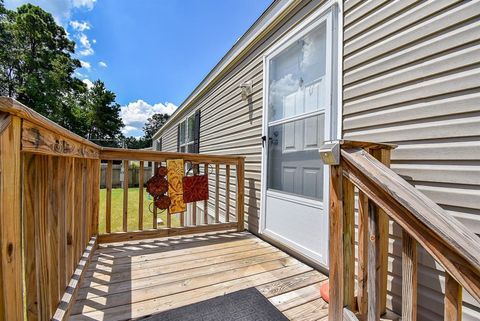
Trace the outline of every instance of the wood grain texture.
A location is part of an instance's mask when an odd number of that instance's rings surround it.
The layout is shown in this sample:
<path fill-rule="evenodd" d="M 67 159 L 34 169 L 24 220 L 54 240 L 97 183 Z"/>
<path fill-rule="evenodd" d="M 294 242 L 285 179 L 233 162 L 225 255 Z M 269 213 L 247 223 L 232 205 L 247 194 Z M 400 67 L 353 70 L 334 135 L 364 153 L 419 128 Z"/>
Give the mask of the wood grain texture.
<path fill-rule="evenodd" d="M 402 320 L 407 321 L 416 321 L 417 317 L 417 263 L 418 265 L 416 242 L 409 234 L 404 231 L 402 233 L 402 306 Z"/>
<path fill-rule="evenodd" d="M 49 155 L 74 157 L 99 159 L 99 149 L 87 144 L 78 142 L 61 135 L 48 130 L 40 126 L 24 120 L 22 127 L 22 151 L 27 152 Z"/>
<path fill-rule="evenodd" d="M 244 196 L 245 190 L 245 169 L 244 158 L 238 158 L 238 162 L 236 166 L 237 184 L 237 196 L 236 200 L 237 228 L 238 231 L 243 231 L 245 228 L 245 220 L 244 216 L 245 206 Z"/>
<path fill-rule="evenodd" d="M 99 235 L 99 243 L 106 243 L 127 241 L 134 240 L 139 240 L 158 237 L 163 237 L 181 235 L 186 235 L 190 234 L 211 232 L 222 231 L 227 231 L 237 227 L 237 222 L 231 222 L 229 223 L 221 223 L 215 224 L 199 225 L 192 227 L 180 227 L 164 228 L 148 230 L 127 232 L 120 232 L 108 234 Z"/>
<path fill-rule="evenodd" d="M 139 230 L 143 230 L 143 215 L 144 207 L 143 209 L 144 197 L 144 161 L 140 161 L 139 164 L 139 193 L 138 214 L 138 228 Z"/>
<path fill-rule="evenodd" d="M 343 242 L 344 268 L 344 306 L 351 310 L 355 310 L 355 258 L 355 230 L 354 232 L 355 225 L 355 203 L 354 186 L 348 179 L 344 178 L 342 179 L 343 191 Z"/>
<path fill-rule="evenodd" d="M 208 200 L 204 200 L 203 203 L 203 224 L 208 224 Z M 205 175 L 209 175 L 209 170 L 208 165 L 206 162 L 204 165 L 204 171 Z"/>
<path fill-rule="evenodd" d="M 127 232 L 128 226 L 128 195 L 129 173 L 129 161 L 124 159 L 123 164 L 123 169 L 124 173 L 123 180 L 123 206 L 122 227 L 124 232 Z"/>
<path fill-rule="evenodd" d="M 83 279 L 89 263 L 97 246 L 97 241 L 96 236 L 92 236 L 90 240 L 83 253 L 81 259 L 76 268 L 71 278 L 52 318 L 53 321 L 65 321 L 69 319 L 70 313 L 76 299 L 80 285 Z"/>
<path fill-rule="evenodd" d="M 458 282 L 448 274 L 445 277 L 445 287 L 444 310 L 444 321 L 462 321 L 462 288 Z"/>
<path fill-rule="evenodd" d="M 219 223 L 220 222 L 219 215 L 219 202 L 220 194 L 219 196 L 220 184 L 220 179 L 219 181 L 220 173 L 220 168 L 219 164 L 216 164 L 215 167 L 215 201 L 214 205 L 215 211 L 215 223 Z"/>
<path fill-rule="evenodd" d="M 113 270 L 107 271 L 102 268 L 102 263 L 117 262 L 132 257 L 138 257 L 136 242 L 128 242 L 120 244 L 104 245 L 97 251 L 96 260 L 90 262 L 88 277 L 84 279 L 70 320 L 123 320 L 131 318 L 140 318 L 170 309 L 190 304 L 250 287 L 255 287 L 291 320 L 316 320 L 327 314 L 326 303 L 321 300 L 318 289 L 327 277 L 248 233 L 227 233 L 189 236 L 188 238 L 164 239 L 152 239 L 141 243 L 149 248 L 172 242 L 172 246 L 163 247 L 161 251 L 142 251 L 145 262 L 155 261 L 156 270 L 148 269 L 134 262 L 124 262 L 122 271 Z M 120 280 L 124 273 L 135 276 L 132 280 Z M 116 258 L 115 253 L 123 253 L 121 257 Z M 103 276 L 102 283 L 96 276 Z"/>
<path fill-rule="evenodd" d="M 380 244 L 379 253 L 379 264 L 380 268 L 379 273 L 379 301 L 379 314 L 382 315 L 386 312 L 387 286 L 388 268 L 388 255 L 389 233 L 389 219 L 387 214 L 380 208 L 378 213 L 379 219 L 378 223 L 379 227 L 379 240 Z M 387 167 L 390 167 L 390 149 L 370 149 L 371 155 Z"/>
<path fill-rule="evenodd" d="M 213 164 L 225 164 L 236 165 L 240 160 L 244 160 L 244 157 L 236 156 L 213 155 L 203 154 L 194 154 L 170 152 L 165 152 L 141 150 L 134 150 L 115 148 L 103 148 L 100 153 L 100 159 L 107 160 L 140 160 L 156 162 L 165 162 L 170 159 L 181 159 L 190 161 L 194 164 L 206 163 Z"/>
<path fill-rule="evenodd" d="M 67 273 L 66 278 L 67 276 L 68 281 L 75 270 L 76 262 L 74 253 L 75 251 L 73 238 L 75 233 L 75 221 L 76 221 L 74 217 L 75 213 L 75 186 L 76 182 L 75 177 L 75 158 L 66 158 L 66 176 L 65 180 L 66 190 L 66 219 L 67 223 L 66 232 L 66 240 L 67 262 L 66 267 Z"/>
<path fill-rule="evenodd" d="M 98 235 L 99 231 L 99 222 L 100 200 L 100 160 L 91 160 L 91 166 L 93 166 L 92 171 L 93 176 L 91 184 L 92 184 L 92 211 L 90 215 L 91 219 L 91 223 L 92 229 L 89 236 Z"/>
<path fill-rule="evenodd" d="M 47 233 L 48 225 L 48 212 L 47 208 L 48 196 L 48 183 L 49 181 L 47 172 L 48 156 L 35 156 L 35 186 L 34 199 L 35 203 L 34 208 L 34 217 L 33 221 L 35 228 L 35 250 L 37 289 L 47 289 L 42 291 L 38 291 L 39 317 L 40 320 L 48 320 L 51 316 L 51 299 L 48 291 L 50 287 L 49 279 L 48 266 L 49 262 L 48 257 L 50 254 L 49 245 L 49 241 Z"/>
<path fill-rule="evenodd" d="M 32 321 L 39 320 L 39 301 L 37 298 L 37 290 L 36 253 L 35 218 L 34 216 L 36 203 L 35 202 L 36 182 L 36 163 L 35 156 L 31 154 L 25 154 L 23 158 L 24 177 L 23 182 L 23 225 L 25 235 L 24 238 L 24 246 L 25 260 L 24 264 L 25 272 L 25 296 L 27 308 L 27 319 Z"/>
<path fill-rule="evenodd" d="M 440 263 L 476 300 L 480 302 L 480 242 L 477 237 L 462 224 L 417 190 L 392 171 L 366 153 L 360 150 L 342 150 L 342 155 L 347 164 L 344 168 L 344 174 L 371 199 L 377 204 L 395 221 L 404 229 Z"/>
<path fill-rule="evenodd" d="M 363 192 L 359 191 L 358 198 L 358 254 L 357 277 L 357 302 L 359 315 L 366 319 L 368 302 L 367 301 L 367 285 L 368 275 L 367 271 L 368 251 L 368 199 Z"/>
<path fill-rule="evenodd" d="M 368 229 L 369 233 L 368 252 L 367 271 L 368 275 L 367 288 L 368 293 L 367 320 L 370 321 L 380 321 L 379 305 L 379 300 L 380 288 L 379 279 L 380 259 L 379 255 L 380 245 L 379 235 L 380 237 L 378 208 L 372 200 L 368 200 L 368 216 L 369 220 Z"/>
<path fill-rule="evenodd" d="M 329 219 L 329 284 L 330 282 L 329 291 L 330 300 L 329 304 L 328 317 L 330 321 L 342 320 L 343 316 L 344 280 L 343 233 L 343 202 L 342 179 L 342 166 L 330 166 L 330 197 L 329 206 L 330 210 Z"/>
<path fill-rule="evenodd" d="M 225 186 L 226 184 L 225 191 L 225 220 L 226 222 L 230 222 L 230 165 L 227 164 L 226 167 L 226 177 Z"/>
<path fill-rule="evenodd" d="M 39 125 L 52 132 L 63 136 L 67 138 L 87 145 L 96 149 L 101 149 L 101 147 L 80 136 L 73 133 L 69 131 L 45 117 L 17 101 L 11 98 L 5 97 L 0 97 L 0 111 L 8 113 L 16 116 L 36 125 Z"/>
<path fill-rule="evenodd" d="M 11 121 L 4 129 L 0 136 L 0 247 L 0 256 L 2 287 L 0 290 L 4 294 L 0 295 L 3 299 L 2 306 L 4 320 L 23 320 L 24 316 L 22 256 L 22 247 L 21 237 L 22 233 L 21 218 L 21 154 L 20 150 L 21 146 L 21 119 L 17 117 L 12 117 Z"/>
<path fill-rule="evenodd" d="M 111 231 L 112 200 L 112 188 L 113 160 L 112 162 L 111 160 L 107 162 L 106 175 L 106 214 L 105 212 L 106 218 L 106 225 L 105 223 L 106 229 L 106 233 L 110 233 Z"/>

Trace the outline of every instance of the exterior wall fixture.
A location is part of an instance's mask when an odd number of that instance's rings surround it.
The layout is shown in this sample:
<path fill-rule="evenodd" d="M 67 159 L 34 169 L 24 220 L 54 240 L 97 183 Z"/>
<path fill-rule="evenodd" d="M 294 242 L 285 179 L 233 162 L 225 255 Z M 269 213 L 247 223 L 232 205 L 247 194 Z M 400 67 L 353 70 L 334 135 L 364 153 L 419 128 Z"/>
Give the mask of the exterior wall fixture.
<path fill-rule="evenodd" d="M 326 142 L 321 146 L 319 150 L 320 156 L 322 160 L 325 165 L 339 165 L 340 163 L 340 145 L 338 141 L 332 141 L 330 142 Z"/>
<path fill-rule="evenodd" d="M 248 98 L 252 93 L 253 89 L 252 90 L 253 84 L 252 80 L 248 80 L 250 81 L 246 81 L 241 84 L 240 84 L 239 88 L 241 89 L 241 94 L 242 100 L 247 100 Z"/>

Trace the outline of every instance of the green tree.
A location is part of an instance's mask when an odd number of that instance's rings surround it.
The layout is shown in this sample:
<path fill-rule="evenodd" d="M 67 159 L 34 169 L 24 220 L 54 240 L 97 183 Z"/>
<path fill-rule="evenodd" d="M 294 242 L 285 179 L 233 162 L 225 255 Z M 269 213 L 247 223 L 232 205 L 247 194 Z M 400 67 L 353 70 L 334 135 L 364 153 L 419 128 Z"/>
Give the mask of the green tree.
<path fill-rule="evenodd" d="M 119 114 L 120 107 L 115 101 L 115 94 L 107 89 L 102 81 L 97 81 L 92 89 L 88 89 L 82 81 L 74 76 L 75 70 L 81 67 L 80 60 L 73 58 L 76 44 L 67 37 L 64 28 L 56 24 L 52 16 L 37 6 L 26 4 L 18 7 L 16 11 L 4 9 L 3 0 L 0 0 L 0 95 L 12 97 L 16 99 L 64 127 L 82 136 L 93 140 L 97 139 L 101 143 L 115 146 L 119 145 L 118 141 L 122 136 L 120 130 L 124 126 Z"/>
<path fill-rule="evenodd" d="M 157 113 L 159 114 L 154 114 L 152 117 L 148 118 L 143 128 L 144 135 L 145 141 L 146 139 L 150 147 L 152 143 L 152 139 L 154 135 L 168 120 L 170 116 L 167 114 Z"/>
<path fill-rule="evenodd" d="M 122 137 L 121 129 L 124 125 L 120 117 L 120 105 L 116 101 L 116 95 L 111 91 L 107 90 L 103 82 L 99 80 L 94 82 L 94 86 L 89 90 L 86 96 L 86 101 L 83 103 L 85 107 L 83 111 L 86 122 L 86 137 L 93 141 L 97 141 L 101 144 L 106 145 L 116 145 L 118 144 L 108 143 L 108 141 L 120 141 Z"/>
<path fill-rule="evenodd" d="M 57 25 L 52 15 L 46 12 L 39 7 L 31 4 L 26 4 L 19 7 L 16 11 L 4 10 L 5 13 L 2 18 L 2 28 L 5 38 L 0 49 L 0 61 L 1 69 L 0 82 L 4 83 L 1 94 L 13 97 L 42 114 L 57 122 L 61 122 L 64 95 L 68 93 L 76 86 L 73 74 L 76 68 L 80 68 L 80 61 L 72 57 L 75 47 L 75 43 L 69 40 L 63 27 Z"/>
<path fill-rule="evenodd" d="M 145 139 L 145 137 L 136 138 L 132 136 L 125 138 L 125 144 L 127 148 L 132 149 L 141 149 L 150 147 L 151 145 L 147 139 Z"/>

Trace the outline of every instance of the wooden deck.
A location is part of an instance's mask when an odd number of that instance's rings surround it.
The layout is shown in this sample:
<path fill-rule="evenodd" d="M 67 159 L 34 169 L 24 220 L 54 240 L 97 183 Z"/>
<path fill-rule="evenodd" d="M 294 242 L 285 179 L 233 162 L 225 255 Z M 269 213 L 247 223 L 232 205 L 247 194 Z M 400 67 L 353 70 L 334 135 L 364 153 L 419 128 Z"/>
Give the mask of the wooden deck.
<path fill-rule="evenodd" d="M 135 319 L 198 302 L 229 293 L 254 286 L 291 320 L 327 320 L 328 306 L 320 297 L 319 292 L 320 284 L 328 280 L 326 276 L 295 259 L 278 249 L 247 232 L 225 233 L 133 241 L 122 243 L 102 244 L 96 251 L 85 274 L 70 320 L 124 320 Z"/>

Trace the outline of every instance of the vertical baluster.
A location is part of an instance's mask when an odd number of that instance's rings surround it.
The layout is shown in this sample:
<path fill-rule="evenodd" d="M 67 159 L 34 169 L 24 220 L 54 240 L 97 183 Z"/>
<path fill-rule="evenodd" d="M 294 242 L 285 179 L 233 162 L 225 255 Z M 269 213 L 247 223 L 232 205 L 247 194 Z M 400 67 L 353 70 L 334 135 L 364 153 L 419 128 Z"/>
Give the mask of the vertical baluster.
<path fill-rule="evenodd" d="M 244 220 L 244 186 L 245 182 L 244 177 L 244 169 L 245 167 L 244 162 L 244 158 L 240 157 L 237 162 L 236 170 L 237 180 L 237 197 L 236 202 L 237 224 L 237 231 L 242 231 L 245 229 Z"/>
<path fill-rule="evenodd" d="M 219 223 L 220 222 L 219 217 L 219 170 L 220 168 L 218 162 L 215 166 L 215 223 Z"/>
<path fill-rule="evenodd" d="M 204 200 L 203 212 L 204 212 L 203 224 L 208 224 L 208 200 Z M 204 172 L 207 176 L 208 178 L 209 173 L 208 168 L 208 164 L 204 164 Z"/>
<path fill-rule="evenodd" d="M 111 219 L 112 187 L 112 177 L 113 165 L 113 161 L 109 160 L 107 164 L 106 173 L 106 214 L 105 212 L 106 218 L 106 233 L 111 233 Z"/>
<path fill-rule="evenodd" d="M 167 223 L 167 228 L 171 228 L 171 215 L 168 208 L 164 211 L 166 211 Z"/>
<path fill-rule="evenodd" d="M 462 320 L 462 289 L 458 282 L 451 276 L 446 272 L 445 279 L 445 287 L 444 310 L 444 321 L 458 321 Z"/>
<path fill-rule="evenodd" d="M 152 221 L 152 225 L 153 229 L 157 229 L 158 227 L 158 210 L 153 199 L 152 198 L 153 206 Z M 157 167 L 163 165 L 160 163 L 154 162 L 152 163 L 153 169 L 152 167 L 153 175 L 157 174 L 157 170 L 158 171 Z M 168 214 L 167 215 L 168 217 Z"/>
<path fill-rule="evenodd" d="M 355 310 L 355 305 L 354 286 L 355 284 L 355 259 L 354 236 L 355 238 L 354 225 L 355 206 L 354 199 L 354 186 L 345 176 L 342 180 L 343 188 L 343 234 L 344 270 L 344 306 L 347 306 L 349 310 Z"/>
<path fill-rule="evenodd" d="M 143 215 L 144 207 L 143 209 L 144 199 L 143 191 L 144 189 L 144 161 L 140 161 L 139 164 L 139 199 L 138 222 L 138 226 L 139 230 L 143 230 Z"/>
<path fill-rule="evenodd" d="M 402 321 L 416 321 L 417 311 L 417 256 L 416 241 L 403 229 L 402 236 L 402 243 L 403 247 L 402 254 Z"/>
<path fill-rule="evenodd" d="M 361 316 L 365 317 L 367 313 L 367 272 L 368 250 L 368 198 L 363 192 L 359 191 L 358 200 L 358 266 L 357 275 L 358 289 L 357 294 L 358 310 Z"/>
<path fill-rule="evenodd" d="M 379 255 L 380 247 L 380 242 L 379 238 L 380 234 L 379 227 L 379 215 L 377 206 L 370 199 L 368 202 L 369 230 L 368 255 L 367 272 L 368 270 L 368 321 L 376 321 L 380 320 L 379 315 L 379 277 L 380 259 Z"/>
<path fill-rule="evenodd" d="M 344 277 L 343 242 L 343 212 L 342 167 L 339 165 L 334 165 L 330 167 L 330 202 L 329 207 L 330 209 L 329 220 L 329 295 L 330 299 L 328 316 L 330 321 L 343 320 Z"/>
<path fill-rule="evenodd" d="M 196 213 L 197 211 L 197 203 L 195 202 L 193 202 L 192 207 L 192 211 L 191 222 L 194 227 L 197 223 Z M 193 165 L 193 171 L 194 175 L 197 175 L 199 171 L 199 166 L 200 165 L 197 164 Z"/>
<path fill-rule="evenodd" d="M 225 216 L 226 222 L 230 222 L 230 165 L 226 165 L 226 196 L 225 194 L 226 201 L 225 199 L 226 205 L 226 211 Z"/>
<path fill-rule="evenodd" d="M 180 225 L 182 228 L 185 224 L 184 219 L 185 221 L 185 212 L 182 212 L 178 214 L 179 216 L 180 221 Z"/>
<path fill-rule="evenodd" d="M 93 214 L 92 215 L 92 235 L 99 235 L 99 228 L 100 196 L 100 172 L 101 160 L 95 160 L 92 162 L 93 170 L 93 182 L 92 191 L 93 195 L 92 210 Z"/>
<path fill-rule="evenodd" d="M 379 260 L 380 268 L 378 278 L 379 276 L 379 303 L 378 307 L 379 311 L 379 315 L 383 315 L 386 311 L 387 278 L 388 272 L 388 253 L 389 231 L 389 219 L 387 214 L 382 210 L 378 208 L 379 221 L 378 219 L 379 233 L 379 238 L 380 246 L 378 256 L 379 254 Z M 372 149 L 371 152 L 372 156 L 384 164 L 385 166 L 390 167 L 390 151 L 385 149 Z"/>
<path fill-rule="evenodd" d="M 128 228 L 128 194 L 129 174 L 129 163 L 128 159 L 123 161 L 124 173 L 124 178 L 123 185 L 124 183 L 123 190 L 123 231 L 126 232 Z"/>

